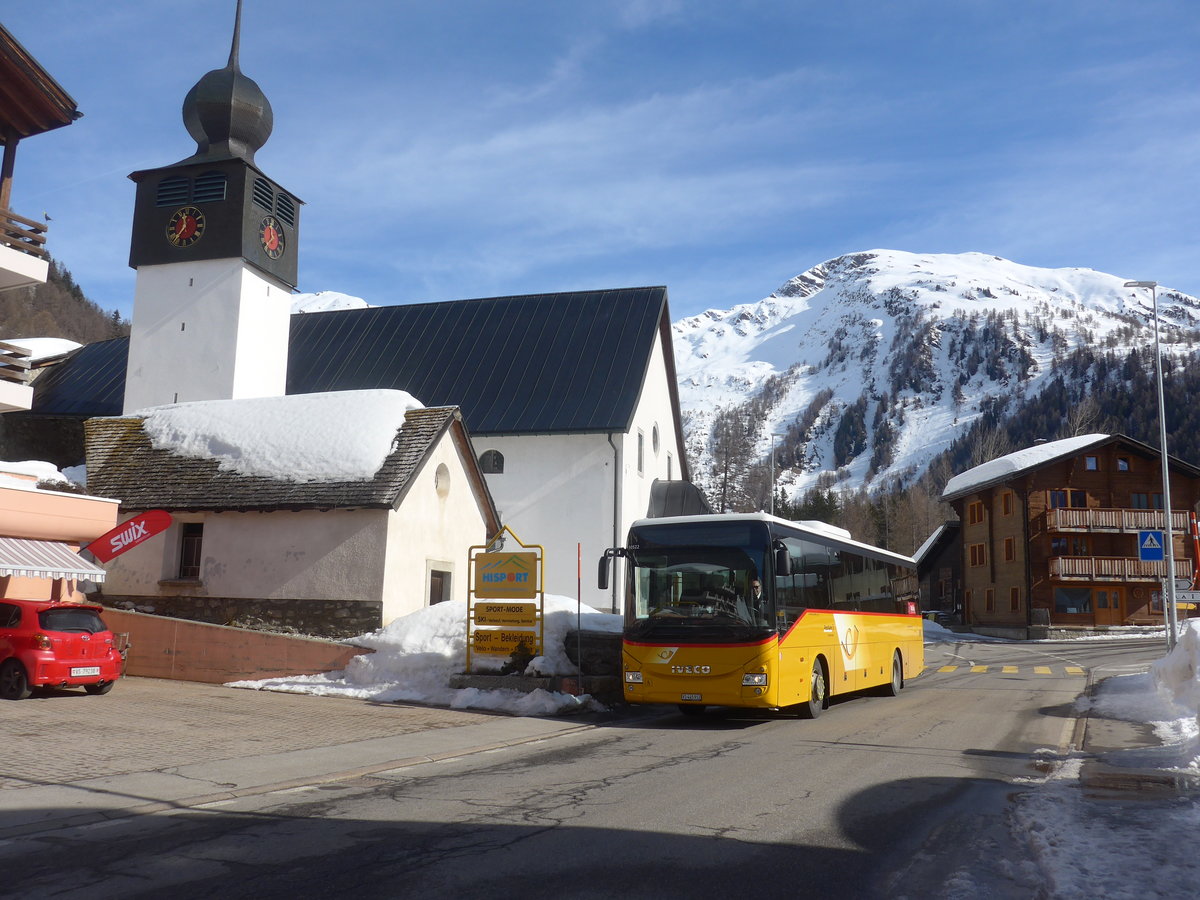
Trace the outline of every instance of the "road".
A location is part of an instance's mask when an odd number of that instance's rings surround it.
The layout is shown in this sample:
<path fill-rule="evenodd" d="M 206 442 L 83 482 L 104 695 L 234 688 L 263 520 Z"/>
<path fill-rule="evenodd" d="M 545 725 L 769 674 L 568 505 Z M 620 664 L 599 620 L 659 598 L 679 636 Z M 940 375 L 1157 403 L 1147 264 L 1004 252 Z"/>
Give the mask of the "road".
<path fill-rule="evenodd" d="M 547 741 L 321 785 L 0 841 L 0 896 L 230 898 L 412 897 L 639 898 L 874 896 L 931 897 L 966 841 L 994 832 L 998 856 L 1005 852 L 1002 812 L 1013 784 L 1033 777 L 1072 740 L 1074 700 L 1085 688 L 1088 669 L 1109 672 L 1143 665 L 1162 652 L 1153 641 L 1061 644 L 974 643 L 929 645 L 926 671 L 895 698 L 859 696 L 837 702 L 814 722 L 781 715 L 714 710 L 696 719 L 672 711 L 643 710 L 616 723 Z"/>

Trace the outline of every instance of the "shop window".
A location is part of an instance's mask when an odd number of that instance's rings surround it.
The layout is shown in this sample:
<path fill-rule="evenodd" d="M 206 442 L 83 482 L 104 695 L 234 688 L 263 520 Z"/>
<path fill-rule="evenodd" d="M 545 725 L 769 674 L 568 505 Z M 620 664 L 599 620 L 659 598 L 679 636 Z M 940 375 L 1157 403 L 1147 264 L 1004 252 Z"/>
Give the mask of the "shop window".
<path fill-rule="evenodd" d="M 986 565 L 986 546 L 982 543 L 969 545 L 969 564 L 972 568 Z"/>
<path fill-rule="evenodd" d="M 1090 588 L 1067 588 L 1061 587 L 1055 589 L 1055 609 L 1056 613 L 1073 614 L 1092 614 L 1092 593 Z"/>
<path fill-rule="evenodd" d="M 202 556 L 203 530 L 203 523 L 183 523 L 181 529 L 180 561 L 178 577 L 182 579 L 196 579 L 200 577 Z"/>

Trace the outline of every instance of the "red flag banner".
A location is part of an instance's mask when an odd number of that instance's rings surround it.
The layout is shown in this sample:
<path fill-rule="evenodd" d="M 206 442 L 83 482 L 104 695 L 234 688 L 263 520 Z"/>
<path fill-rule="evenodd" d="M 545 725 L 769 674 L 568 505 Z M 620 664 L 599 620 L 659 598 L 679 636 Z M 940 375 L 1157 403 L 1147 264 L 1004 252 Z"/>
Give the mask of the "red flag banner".
<path fill-rule="evenodd" d="M 101 563 L 107 562 L 153 536 L 165 531 L 171 523 L 172 517 L 164 510 L 149 510 L 121 524 L 90 543 L 85 548 Z"/>

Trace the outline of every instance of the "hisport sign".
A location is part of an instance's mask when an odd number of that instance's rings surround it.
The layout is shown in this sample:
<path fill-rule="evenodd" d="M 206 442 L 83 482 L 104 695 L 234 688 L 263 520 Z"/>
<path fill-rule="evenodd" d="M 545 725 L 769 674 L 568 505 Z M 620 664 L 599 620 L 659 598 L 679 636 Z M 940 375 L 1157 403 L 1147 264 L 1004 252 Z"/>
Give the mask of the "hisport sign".
<path fill-rule="evenodd" d="M 493 599 L 534 599 L 538 593 L 538 557 L 536 552 L 494 552 L 477 554 L 474 558 L 475 597 Z"/>

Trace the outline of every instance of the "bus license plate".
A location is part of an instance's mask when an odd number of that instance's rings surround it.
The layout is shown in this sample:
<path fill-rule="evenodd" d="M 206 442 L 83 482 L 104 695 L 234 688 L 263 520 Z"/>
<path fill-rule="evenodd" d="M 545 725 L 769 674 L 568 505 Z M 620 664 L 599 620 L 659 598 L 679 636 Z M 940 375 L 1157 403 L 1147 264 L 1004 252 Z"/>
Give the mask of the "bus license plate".
<path fill-rule="evenodd" d="M 681 701 L 690 701 L 697 702 L 702 700 L 702 694 L 685 693 L 681 695 Z"/>
<path fill-rule="evenodd" d="M 96 676 L 100 674 L 100 666 L 89 666 L 87 667 L 75 667 L 71 668 L 70 673 L 71 677 L 79 677 Z"/>

